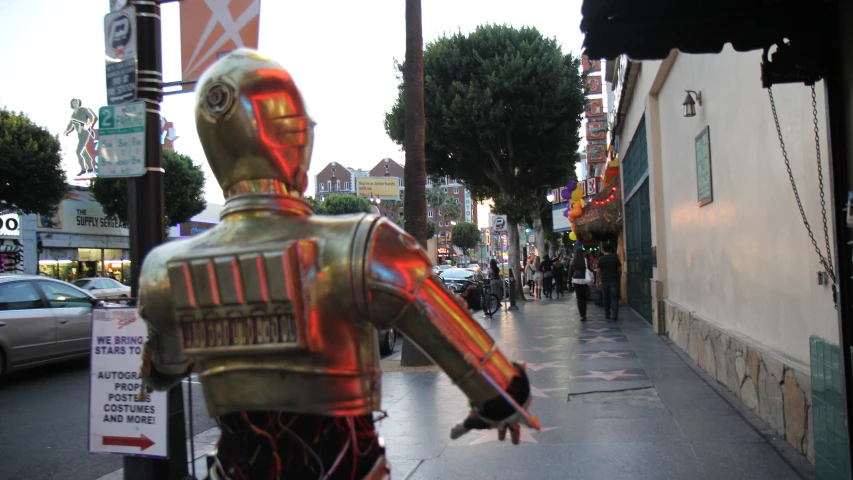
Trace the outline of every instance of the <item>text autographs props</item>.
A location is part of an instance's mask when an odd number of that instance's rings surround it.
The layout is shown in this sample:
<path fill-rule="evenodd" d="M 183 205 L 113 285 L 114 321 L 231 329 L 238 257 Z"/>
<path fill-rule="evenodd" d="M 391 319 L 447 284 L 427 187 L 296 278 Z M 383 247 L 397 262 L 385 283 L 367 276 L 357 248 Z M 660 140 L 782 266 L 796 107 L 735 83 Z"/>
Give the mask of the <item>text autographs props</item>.
<path fill-rule="evenodd" d="M 139 317 L 136 307 L 93 308 L 91 347 L 89 424 L 89 453 L 103 453 L 168 458 L 167 425 L 168 417 L 166 392 L 154 392 L 142 395 L 143 387 L 139 372 L 142 361 L 142 347 L 148 336 L 147 326 Z"/>

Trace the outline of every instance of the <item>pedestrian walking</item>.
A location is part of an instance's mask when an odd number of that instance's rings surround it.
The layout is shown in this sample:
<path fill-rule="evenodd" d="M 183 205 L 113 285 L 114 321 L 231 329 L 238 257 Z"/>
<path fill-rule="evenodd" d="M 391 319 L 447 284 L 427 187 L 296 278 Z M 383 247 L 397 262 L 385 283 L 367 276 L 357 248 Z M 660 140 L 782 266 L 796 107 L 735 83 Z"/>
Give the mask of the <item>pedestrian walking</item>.
<path fill-rule="evenodd" d="M 621 275 L 621 262 L 615 253 L 612 245 L 608 243 L 602 246 L 602 250 L 604 255 L 597 259 L 596 266 L 598 273 L 599 288 L 601 292 L 603 305 L 605 312 L 605 318 L 614 320 L 618 319 L 619 299 L 619 295 Z"/>
<path fill-rule="evenodd" d="M 535 258 L 533 266 L 534 273 L 535 293 L 535 298 L 541 299 L 543 278 L 543 273 L 541 267 L 542 262 L 538 254 Z"/>
<path fill-rule="evenodd" d="M 490 262 L 488 275 L 490 290 L 490 292 L 496 294 L 498 298 L 502 298 L 500 286 L 502 279 L 501 281 L 500 269 L 497 264 L 496 260 L 493 257 Z"/>
<path fill-rule="evenodd" d="M 553 276 L 553 262 L 550 258 L 548 254 L 545 254 L 543 260 L 541 264 L 541 269 L 543 276 L 543 288 L 544 294 L 546 298 L 550 299 L 552 298 Z"/>
<path fill-rule="evenodd" d="M 535 283 L 534 276 L 535 270 L 532 258 L 528 258 L 526 266 L 524 270 L 524 277 L 529 289 L 531 296 L 535 293 Z"/>
<path fill-rule="evenodd" d="M 570 270 L 576 296 L 578 310 L 582 321 L 587 321 L 586 317 L 589 289 L 588 283 L 590 279 L 588 274 L 589 262 L 584 256 L 581 250 L 575 250 L 574 257 L 570 265 Z"/>
<path fill-rule="evenodd" d="M 557 260 L 559 261 L 554 262 L 553 271 L 553 280 L 556 287 L 556 293 L 559 298 L 562 298 L 564 294 L 564 284 L 565 278 L 564 273 L 564 268 L 562 260 Z"/>

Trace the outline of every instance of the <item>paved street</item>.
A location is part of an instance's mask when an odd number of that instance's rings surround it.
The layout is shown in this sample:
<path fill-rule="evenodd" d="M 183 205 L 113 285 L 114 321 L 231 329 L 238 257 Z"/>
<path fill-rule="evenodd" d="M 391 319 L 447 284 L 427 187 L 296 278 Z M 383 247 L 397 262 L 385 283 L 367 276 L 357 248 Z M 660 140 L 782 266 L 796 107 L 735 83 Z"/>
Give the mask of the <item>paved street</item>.
<path fill-rule="evenodd" d="M 600 309 L 590 306 L 589 323 L 578 323 L 573 299 L 527 303 L 519 312 L 501 313 L 492 320 L 481 319 L 510 357 L 526 361 L 534 392 L 532 411 L 542 419 L 542 432 L 523 431 L 521 446 L 497 442 L 496 432 L 472 432 L 452 442 L 448 430 L 467 413 L 466 400 L 444 375 L 433 367 L 407 370 L 399 366 L 399 345 L 395 354 L 383 360 L 383 406 L 390 416 L 379 426 L 392 462 L 394 479 L 431 480 L 441 478 L 544 479 L 605 479 L 705 480 L 728 478 L 794 480 L 801 478 L 764 438 L 762 424 L 751 425 L 643 322 L 624 314 L 618 323 L 605 321 Z M 0 459 L 2 479 L 99 478 L 120 479 L 121 458 L 111 456 L 94 456 L 86 453 L 87 369 L 86 361 L 10 376 L 0 389 Z M 198 455 L 210 450 L 217 435 L 201 404 L 200 391 L 194 397 Z"/>
<path fill-rule="evenodd" d="M 89 393 L 88 360 L 79 360 L 59 365 L 49 366 L 19 372 L 0 379 L 0 471 L 0 480 L 94 479 L 122 467 L 122 457 L 111 455 L 92 455 L 88 453 L 88 397 Z M 197 433 L 216 426 L 207 416 L 199 385 L 193 384 L 194 426 Z"/>

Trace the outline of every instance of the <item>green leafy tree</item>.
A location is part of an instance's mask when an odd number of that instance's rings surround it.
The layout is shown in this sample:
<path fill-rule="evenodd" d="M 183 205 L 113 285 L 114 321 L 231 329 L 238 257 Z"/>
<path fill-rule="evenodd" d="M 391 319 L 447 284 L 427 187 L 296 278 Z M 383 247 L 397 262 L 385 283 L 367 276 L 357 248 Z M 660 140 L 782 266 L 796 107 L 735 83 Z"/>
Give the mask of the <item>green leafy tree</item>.
<path fill-rule="evenodd" d="M 305 197 L 305 199 L 312 207 L 316 215 L 321 215 L 325 214 L 325 208 L 322 202 L 318 202 L 315 198 L 311 197 Z"/>
<path fill-rule="evenodd" d="M 191 158 L 169 149 L 164 149 L 162 153 L 165 172 L 164 180 L 165 188 L 165 213 L 166 225 L 170 227 L 187 221 L 204 210 L 207 205 L 204 195 L 204 188 L 205 176 L 201 164 L 195 164 Z M 105 213 L 116 217 L 122 221 L 128 222 L 128 179 L 122 178 L 96 178 L 92 183 L 90 190 L 96 201 L 102 205 Z"/>
<path fill-rule="evenodd" d="M 68 190 L 65 173 L 61 165 L 60 145 L 56 135 L 51 135 L 49 131 L 33 123 L 25 114 L 10 111 L 0 107 L 0 214 L 12 212 L 31 213 L 48 216 L 53 216 Z"/>
<path fill-rule="evenodd" d="M 402 198 L 398 200 L 381 200 L 380 205 L 381 209 L 385 211 L 389 211 L 397 214 L 403 206 Z"/>
<path fill-rule="evenodd" d="M 563 185 L 572 177 L 578 157 L 580 124 L 585 102 L 585 95 L 579 59 L 563 52 L 556 40 L 543 37 L 534 27 L 517 29 L 504 25 L 484 25 L 469 34 L 458 33 L 439 38 L 427 46 L 424 53 L 426 140 L 425 150 L 427 171 L 430 175 L 455 177 L 463 182 L 477 201 L 489 198 L 496 199 L 495 211 L 507 214 L 508 222 L 510 264 L 519 279 L 519 238 L 516 225 L 531 214 L 533 197 L 544 197 L 548 190 Z M 386 130 L 391 139 L 402 144 L 408 139 L 403 117 L 408 113 L 405 77 L 396 102 L 386 117 Z"/>
<path fill-rule="evenodd" d="M 454 197 L 450 196 L 446 190 L 441 184 L 440 179 L 434 179 L 431 186 L 426 191 L 427 204 L 435 213 L 439 217 L 444 220 L 459 220 L 462 214 L 461 206 Z"/>
<path fill-rule="evenodd" d="M 481 231 L 477 227 L 477 225 L 471 222 L 460 222 L 453 226 L 452 231 L 452 243 L 463 250 L 463 255 L 468 258 L 468 251 L 472 249 L 479 244 Z"/>
<path fill-rule="evenodd" d="M 326 198 L 322 204 L 323 214 L 328 215 L 338 215 L 358 213 L 370 213 L 372 205 L 367 199 L 358 196 L 343 194 L 333 194 Z"/>
<path fill-rule="evenodd" d="M 426 225 L 426 234 L 428 239 L 433 238 L 436 233 L 436 227 L 435 222 L 431 219 L 427 218 Z M 397 221 L 398 226 L 404 228 L 405 224 L 405 220 L 404 216 L 400 216 L 400 217 Z"/>

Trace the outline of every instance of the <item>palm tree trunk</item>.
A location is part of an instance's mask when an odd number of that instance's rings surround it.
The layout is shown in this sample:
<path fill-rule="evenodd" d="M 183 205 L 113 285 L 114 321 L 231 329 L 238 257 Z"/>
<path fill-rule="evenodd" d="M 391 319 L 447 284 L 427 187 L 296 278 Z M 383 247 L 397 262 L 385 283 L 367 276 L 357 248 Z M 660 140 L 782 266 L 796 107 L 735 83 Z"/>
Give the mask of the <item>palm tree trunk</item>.
<path fill-rule="evenodd" d="M 421 4 L 421 0 L 406 0 L 406 52 L 404 76 L 406 106 L 405 111 L 405 135 L 404 142 L 405 158 L 404 181 L 406 192 L 404 203 L 405 228 L 425 249 L 427 245 L 426 226 L 426 182 L 425 157 L 424 88 L 423 46 Z M 431 364 L 430 359 L 404 337 L 401 356 L 401 366 L 422 366 Z"/>
<path fill-rule="evenodd" d="M 518 230 L 518 222 L 508 218 L 507 224 L 508 236 L 507 242 L 508 244 L 508 263 L 516 282 L 516 301 L 526 301 L 522 289 L 520 270 L 520 238 Z"/>
<path fill-rule="evenodd" d="M 540 257 L 547 253 L 545 250 L 545 233 L 544 229 L 543 224 L 539 215 L 534 215 L 535 244 L 537 249 L 537 253 Z"/>

